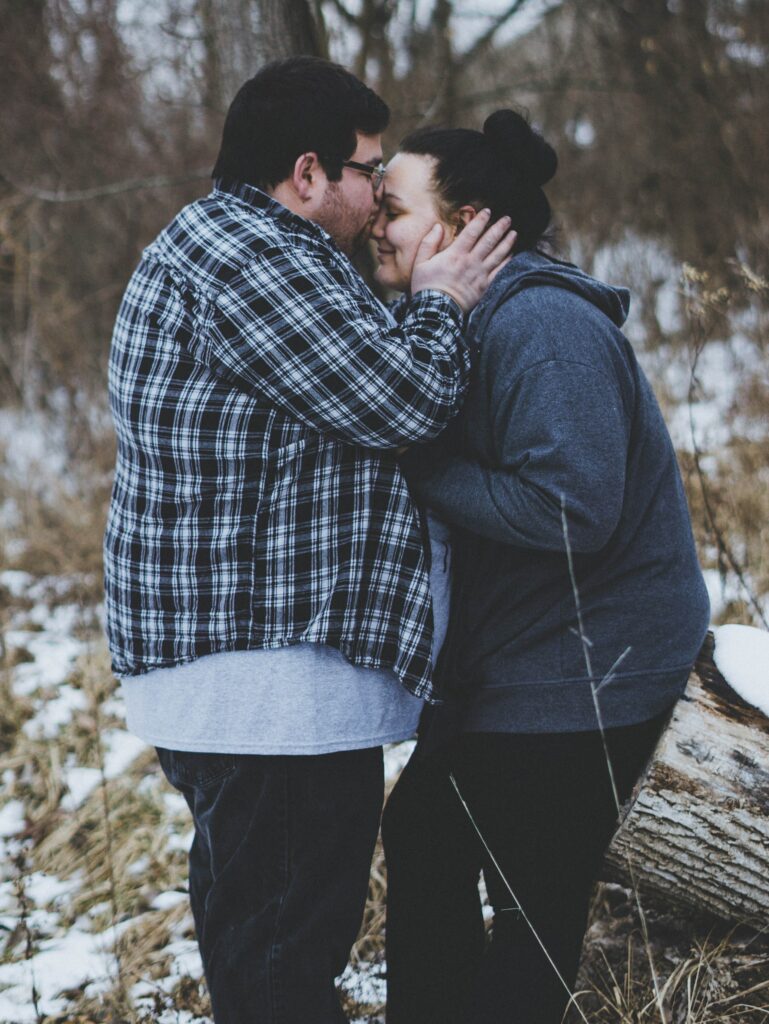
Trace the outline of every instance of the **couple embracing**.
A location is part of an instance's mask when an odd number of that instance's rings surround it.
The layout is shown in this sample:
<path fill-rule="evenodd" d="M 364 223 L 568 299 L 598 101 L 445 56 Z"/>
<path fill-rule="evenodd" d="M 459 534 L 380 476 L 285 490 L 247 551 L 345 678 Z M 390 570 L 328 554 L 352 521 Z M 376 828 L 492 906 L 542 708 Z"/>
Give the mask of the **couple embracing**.
<path fill-rule="evenodd" d="M 121 678 L 130 729 L 156 747 L 163 771 L 189 804 L 195 827 L 189 858 L 190 900 L 216 1024 L 336 1024 L 344 1019 L 334 987 L 360 924 L 383 799 L 382 745 L 420 735 L 417 748 L 388 801 L 382 824 L 388 870 L 388 1024 L 558 1023 L 573 987 L 592 884 L 618 813 L 682 688 L 706 630 L 708 607 L 672 445 L 649 385 L 622 333 L 629 297 L 540 251 L 551 213 L 542 187 L 556 172 L 556 154 L 519 114 L 498 110 L 479 131 L 425 128 L 407 137 L 385 170 L 380 140 L 390 115 L 383 101 L 343 68 L 306 56 L 268 65 L 241 88 L 227 115 L 212 194 L 184 208 L 143 254 L 119 309 L 111 352 L 110 393 L 118 440 L 118 460 L 105 544 L 108 626 L 115 673 Z M 370 236 L 377 243 L 379 283 L 403 296 L 385 309 L 347 259 Z M 482 871 L 495 914 L 488 941 L 477 892 Z"/>

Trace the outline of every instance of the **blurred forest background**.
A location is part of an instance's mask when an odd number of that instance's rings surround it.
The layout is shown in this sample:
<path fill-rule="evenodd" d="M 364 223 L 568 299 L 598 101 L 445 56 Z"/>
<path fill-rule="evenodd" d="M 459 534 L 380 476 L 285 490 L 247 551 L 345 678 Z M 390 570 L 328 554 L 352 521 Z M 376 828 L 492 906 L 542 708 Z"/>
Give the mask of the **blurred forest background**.
<path fill-rule="evenodd" d="M 100 634 L 101 542 L 114 450 L 106 398 L 106 362 L 115 309 L 140 252 L 183 203 L 206 192 L 227 105 L 238 87 L 265 59 L 310 51 L 342 61 L 378 91 L 394 110 L 385 150 L 423 122 L 479 127 L 487 113 L 501 106 L 524 107 L 559 153 L 559 172 L 548 190 L 556 213 L 558 253 L 633 293 L 629 334 L 659 396 L 680 456 L 715 619 L 769 627 L 769 7 L 766 0 L 144 0 L 0 0 L 0 748 L 2 779 L 0 834 L 6 843 L 0 923 L 7 933 L 0 963 L 0 990 L 27 1007 L 8 1021 L 196 1019 L 206 1008 L 194 970 L 173 975 L 174 941 L 191 941 L 185 903 L 159 899 L 184 885 L 184 850 L 167 836 L 185 836 L 184 816 L 158 779 L 150 754 L 140 751 L 119 770 L 117 754 L 120 711 Z M 692 959 L 682 945 L 672 962 L 681 976 L 670 990 L 671 1020 L 766 1019 L 769 1009 L 731 1012 L 752 976 L 730 942 L 727 971 L 721 941 Z M 102 980 L 47 987 L 37 959 L 78 928 L 91 935 L 113 929 Z M 660 1007 L 626 965 L 613 965 L 595 1020 L 658 1020 Z M 375 963 L 381 952 L 381 864 L 375 874 L 360 963 Z M 683 966 L 691 962 L 718 975 L 696 1013 Z M 376 995 L 351 996 L 364 1019 L 377 1020 Z M 609 917 L 624 905 L 621 893 L 605 890 L 603 910 Z M 689 1016 L 675 1016 L 673 994 L 688 991 Z M 77 770 L 96 773 L 77 799 Z"/>

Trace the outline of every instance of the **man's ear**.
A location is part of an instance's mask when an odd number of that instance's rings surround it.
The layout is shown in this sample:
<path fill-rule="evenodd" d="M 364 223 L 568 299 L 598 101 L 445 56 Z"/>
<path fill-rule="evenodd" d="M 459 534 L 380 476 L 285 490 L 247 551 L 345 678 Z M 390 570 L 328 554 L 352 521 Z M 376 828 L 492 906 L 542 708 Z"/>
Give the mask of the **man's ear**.
<path fill-rule="evenodd" d="M 309 152 L 300 155 L 295 162 L 291 178 L 291 183 L 299 199 L 305 202 L 313 197 L 313 193 L 318 183 L 319 174 L 324 174 L 317 153 Z"/>

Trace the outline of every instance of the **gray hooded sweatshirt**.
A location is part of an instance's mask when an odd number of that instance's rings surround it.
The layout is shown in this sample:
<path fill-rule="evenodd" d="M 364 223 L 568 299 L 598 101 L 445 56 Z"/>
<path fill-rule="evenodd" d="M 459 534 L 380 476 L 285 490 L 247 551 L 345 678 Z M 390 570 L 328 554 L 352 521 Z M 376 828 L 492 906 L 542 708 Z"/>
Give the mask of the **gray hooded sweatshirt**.
<path fill-rule="evenodd" d="M 414 495 L 453 526 L 455 580 L 449 636 L 439 665 L 438 684 L 461 706 L 465 729 L 476 731 L 563 732 L 597 729 L 596 701 L 605 727 L 636 724 L 662 713 L 680 695 L 707 628 L 709 608 L 674 450 L 651 388 L 621 330 L 629 305 L 628 291 L 604 285 L 573 266 L 534 252 L 517 254 L 495 280 L 469 322 L 475 363 L 470 391 L 462 412 L 437 442 L 410 450 L 403 461 Z M 571 554 L 577 594 L 568 565 Z"/>

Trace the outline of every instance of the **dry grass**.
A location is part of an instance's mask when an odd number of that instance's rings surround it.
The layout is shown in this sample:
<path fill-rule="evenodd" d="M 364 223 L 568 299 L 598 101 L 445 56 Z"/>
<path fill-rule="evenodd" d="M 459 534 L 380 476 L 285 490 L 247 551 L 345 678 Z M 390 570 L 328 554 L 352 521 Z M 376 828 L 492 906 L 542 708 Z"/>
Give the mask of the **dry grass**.
<path fill-rule="evenodd" d="M 667 1020 L 674 1024 L 713 1024 L 738 1020 L 750 1024 L 769 1020 L 769 940 L 753 931 L 689 920 L 644 897 L 643 901 L 652 939 L 652 953 L 660 973 L 661 999 Z M 614 884 L 602 884 L 597 887 L 578 983 L 579 1003 L 589 1020 L 598 1024 L 641 1024 L 660 1021 L 659 1010 L 652 991 L 648 955 L 642 940 L 634 894 Z M 568 1020 L 579 1019 L 573 1010 Z"/>

